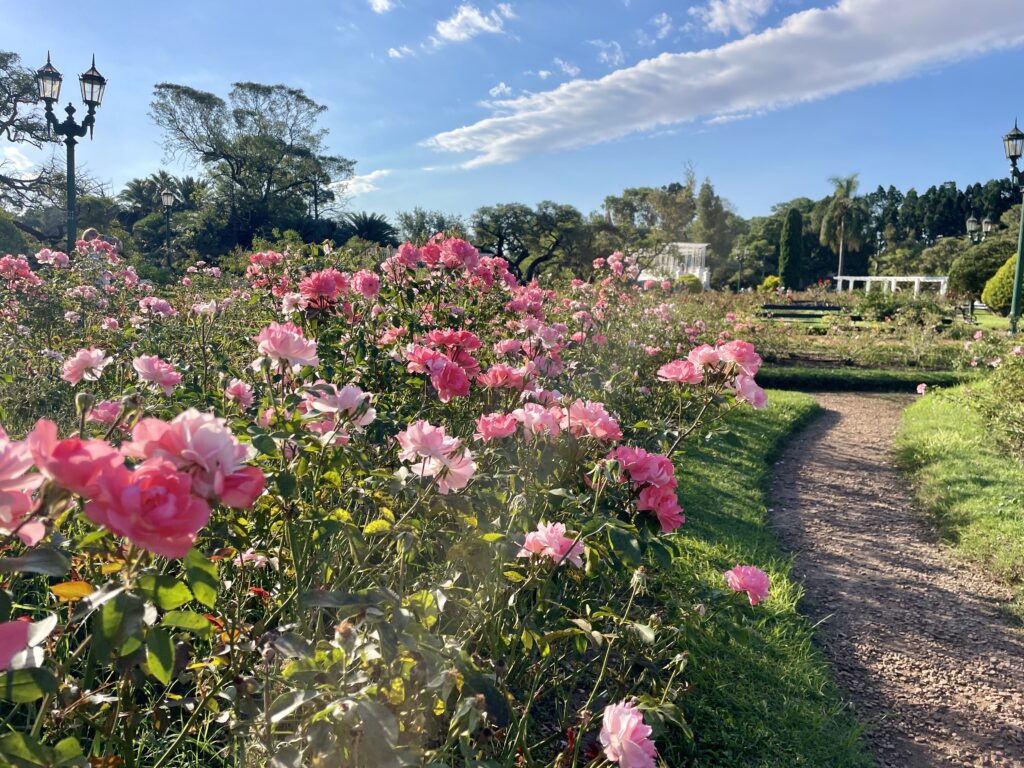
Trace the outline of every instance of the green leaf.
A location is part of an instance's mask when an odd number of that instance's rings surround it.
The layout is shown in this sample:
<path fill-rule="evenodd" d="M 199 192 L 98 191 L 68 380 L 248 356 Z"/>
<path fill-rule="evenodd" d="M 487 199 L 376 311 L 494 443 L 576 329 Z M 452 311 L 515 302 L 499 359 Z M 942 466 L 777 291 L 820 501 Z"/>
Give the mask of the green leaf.
<path fill-rule="evenodd" d="M 262 454 L 268 456 L 272 456 L 276 454 L 277 450 L 276 442 L 267 434 L 261 434 L 252 437 L 252 445 Z"/>
<path fill-rule="evenodd" d="M 164 615 L 161 625 L 172 628 L 189 631 L 205 639 L 213 634 L 213 625 L 204 615 L 191 611 L 171 611 Z"/>
<path fill-rule="evenodd" d="M 169 684 L 173 673 L 175 653 L 173 641 L 170 634 L 165 630 L 158 627 L 152 627 L 146 636 L 147 662 L 150 673 L 158 680 L 165 685 Z"/>
<path fill-rule="evenodd" d="M 186 580 L 191 588 L 193 594 L 198 601 L 209 608 L 214 608 L 219 584 L 218 571 L 216 563 L 212 562 L 196 549 L 191 549 L 183 560 L 186 571 Z"/>
<path fill-rule="evenodd" d="M 83 757 L 83 750 L 80 743 L 75 737 L 70 736 L 63 739 L 56 744 L 54 749 L 58 765 L 62 765 L 76 763 L 76 758 Z"/>
<path fill-rule="evenodd" d="M 99 652 L 108 654 L 115 649 L 119 649 L 130 637 L 136 633 L 141 625 L 145 610 L 143 600 L 132 594 L 121 592 L 112 599 L 104 603 L 96 615 L 94 622 L 94 634 L 99 646 Z"/>
<path fill-rule="evenodd" d="M 631 533 L 621 528 L 613 527 L 608 530 L 609 543 L 612 549 L 619 558 L 628 566 L 635 567 L 641 563 L 641 553 L 638 541 Z"/>
<path fill-rule="evenodd" d="M 297 482 L 294 474 L 287 472 L 281 472 L 276 478 L 276 485 L 282 497 L 287 498 L 292 498 L 295 494 L 297 486 Z"/>
<path fill-rule="evenodd" d="M 268 712 L 268 719 L 271 724 L 278 723 L 304 704 L 319 697 L 320 693 L 308 690 L 301 690 L 284 694 L 278 697 L 271 706 Z"/>
<path fill-rule="evenodd" d="M 47 694 L 53 694 L 57 692 L 58 682 L 55 676 L 43 667 L 10 671 L 0 674 L 0 698 L 10 702 L 19 703 L 26 703 L 38 700 Z"/>
<path fill-rule="evenodd" d="M 21 557 L 0 559 L 0 572 L 10 573 L 15 572 L 33 573 L 51 576 L 62 576 L 69 572 L 69 560 L 61 553 L 51 548 L 45 547 L 37 547 Z"/>
<path fill-rule="evenodd" d="M 19 732 L 12 732 L 0 739 L 0 750 L 6 757 L 18 759 L 28 764 L 41 766 L 52 765 L 54 758 L 53 750 L 45 746 L 29 735 Z"/>
<path fill-rule="evenodd" d="M 631 622 L 631 626 L 638 635 L 641 641 L 649 645 L 653 644 L 655 640 L 655 632 L 653 628 L 648 625 L 637 622 Z"/>
<path fill-rule="evenodd" d="M 512 570 L 506 570 L 503 574 L 508 580 L 516 583 L 525 581 L 526 577 L 522 574 L 516 571 Z"/>
<path fill-rule="evenodd" d="M 300 658 L 312 658 L 314 654 L 314 648 L 309 642 L 292 632 L 285 632 L 272 641 L 272 647 L 285 657 Z"/>
<path fill-rule="evenodd" d="M 144 596 L 162 610 L 173 610 L 190 601 L 193 597 L 192 593 L 184 583 L 173 576 L 163 575 L 146 575 L 138 579 L 138 589 Z"/>

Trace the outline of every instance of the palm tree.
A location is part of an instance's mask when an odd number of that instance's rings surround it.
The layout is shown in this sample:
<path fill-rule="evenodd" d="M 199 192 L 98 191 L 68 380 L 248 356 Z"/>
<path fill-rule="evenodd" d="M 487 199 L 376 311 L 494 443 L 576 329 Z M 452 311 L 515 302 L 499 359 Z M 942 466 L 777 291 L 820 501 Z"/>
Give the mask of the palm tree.
<path fill-rule="evenodd" d="M 384 215 L 375 213 L 359 212 L 345 214 L 340 223 L 339 231 L 345 240 L 355 237 L 384 246 L 394 246 L 398 245 L 397 231 Z"/>
<path fill-rule="evenodd" d="M 868 217 L 868 212 L 864 201 L 856 196 L 859 183 L 858 173 L 845 177 L 836 176 L 830 177 L 829 182 L 833 184 L 834 190 L 821 222 L 820 243 L 838 252 L 838 268 L 837 275 L 842 275 L 845 250 L 847 246 L 854 250 L 859 249 L 863 243 L 862 238 L 862 231 Z"/>

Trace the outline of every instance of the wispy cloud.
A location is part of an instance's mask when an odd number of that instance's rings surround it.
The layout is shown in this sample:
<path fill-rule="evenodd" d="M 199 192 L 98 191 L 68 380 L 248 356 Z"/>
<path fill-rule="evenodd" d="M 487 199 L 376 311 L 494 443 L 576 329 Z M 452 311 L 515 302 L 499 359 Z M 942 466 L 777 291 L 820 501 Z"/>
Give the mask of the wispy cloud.
<path fill-rule="evenodd" d="M 373 11 L 378 14 L 383 14 L 393 10 L 396 6 L 395 0 L 368 0 L 370 6 Z"/>
<path fill-rule="evenodd" d="M 655 37 L 659 40 L 665 39 L 673 31 L 673 18 L 667 13 L 664 12 L 652 18 L 649 23 L 655 30 Z"/>
<path fill-rule="evenodd" d="M 689 13 L 701 20 L 709 31 L 716 32 L 727 35 L 734 31 L 743 34 L 748 34 L 754 29 L 756 22 L 770 11 L 774 0 L 709 0 L 708 5 L 691 8 Z"/>
<path fill-rule="evenodd" d="M 735 117 L 835 95 L 862 86 L 905 78 L 940 64 L 983 54 L 994 49 L 1024 45 L 1024 18 L 1018 0 L 975 0 L 965 14 L 961 0 L 933 0 L 917 3 L 882 0 L 841 0 L 833 7 L 805 11 L 789 16 L 778 27 L 706 50 L 675 54 L 665 53 L 595 80 L 575 80 L 548 91 L 499 102 L 501 113 L 460 128 L 435 135 L 427 143 L 439 150 L 472 154 L 465 167 L 514 161 L 527 156 L 589 145 L 703 118 Z"/>
<path fill-rule="evenodd" d="M 397 48 L 393 47 L 388 49 L 388 54 L 389 58 L 400 59 L 415 55 L 414 51 L 407 46 L 404 45 Z"/>
<path fill-rule="evenodd" d="M 625 57 L 621 45 L 616 41 L 592 40 L 587 42 L 599 49 L 598 60 L 603 63 L 612 68 L 621 67 L 625 62 Z"/>
<path fill-rule="evenodd" d="M 499 34 L 504 32 L 504 23 L 515 16 L 511 5 L 507 3 L 499 3 L 491 12 L 485 13 L 471 3 L 461 4 L 451 17 L 437 22 L 435 26 L 436 36 L 431 39 L 435 46 L 442 45 L 446 42 L 464 42 L 482 34 Z"/>
<path fill-rule="evenodd" d="M 553 59 L 553 64 L 562 72 L 570 77 L 576 77 L 581 72 L 580 68 L 558 57 Z"/>
<path fill-rule="evenodd" d="M 12 146 L 5 146 L 0 149 L 3 158 L 0 164 L 8 166 L 7 173 L 12 176 L 17 177 L 25 177 L 33 169 L 34 164 L 19 148 Z"/>
<path fill-rule="evenodd" d="M 355 197 L 379 190 L 377 182 L 387 176 L 392 172 L 388 169 L 379 169 L 363 175 L 357 175 L 343 183 L 344 194 L 349 197 Z"/>
<path fill-rule="evenodd" d="M 488 91 L 489 95 L 494 98 L 504 98 L 512 95 L 512 88 L 502 81 Z"/>

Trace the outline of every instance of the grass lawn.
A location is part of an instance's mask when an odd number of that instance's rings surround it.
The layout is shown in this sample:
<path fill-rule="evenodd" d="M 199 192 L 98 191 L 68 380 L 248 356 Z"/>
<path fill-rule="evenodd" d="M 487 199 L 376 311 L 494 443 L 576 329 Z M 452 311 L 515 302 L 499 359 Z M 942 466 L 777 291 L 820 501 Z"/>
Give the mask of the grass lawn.
<path fill-rule="evenodd" d="M 693 457 L 683 463 L 679 475 L 687 523 L 682 527 L 683 572 L 704 572 L 709 583 L 723 583 L 720 573 L 737 564 L 757 564 L 769 573 L 773 589 L 769 601 L 744 610 L 752 618 L 744 627 L 744 636 L 730 636 L 724 629 L 700 634 L 698 644 L 689 649 L 694 662 L 688 678 L 695 690 L 682 704 L 698 743 L 692 766 L 767 767 L 818 766 L 834 768 L 856 768 L 873 765 L 858 743 L 859 725 L 840 700 L 824 660 L 812 642 L 812 624 L 797 612 L 800 590 L 790 579 L 790 564 L 767 525 L 767 490 L 773 459 L 788 435 L 818 414 L 819 406 L 805 394 L 771 391 L 769 409 L 757 412 L 744 409 L 733 414 L 730 432 L 690 448 Z"/>
<path fill-rule="evenodd" d="M 913 393 L 920 382 L 933 386 L 951 386 L 962 382 L 964 374 L 953 371 L 928 371 L 912 369 L 897 370 L 848 367 L 825 368 L 821 367 L 765 365 L 756 377 L 761 386 L 804 391 L 847 391 L 902 392 Z"/>
<path fill-rule="evenodd" d="M 951 397 L 939 394 L 922 397 L 904 413 L 902 428 L 897 440 L 898 457 L 913 479 L 919 504 L 933 519 L 940 532 L 958 552 L 981 564 L 998 579 L 1014 586 L 1017 596 L 1013 612 L 1024 619 L 1024 467 L 995 443 L 982 417 Z"/>

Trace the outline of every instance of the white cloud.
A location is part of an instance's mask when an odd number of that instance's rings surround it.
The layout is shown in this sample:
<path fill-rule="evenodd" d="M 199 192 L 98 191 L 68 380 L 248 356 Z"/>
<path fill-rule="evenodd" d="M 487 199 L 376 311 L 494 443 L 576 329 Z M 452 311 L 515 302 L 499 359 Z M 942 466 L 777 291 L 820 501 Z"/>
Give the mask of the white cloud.
<path fill-rule="evenodd" d="M 691 8 L 688 12 L 703 21 L 708 30 L 728 35 L 733 30 L 742 34 L 749 34 L 759 19 L 768 13 L 773 4 L 773 0 L 709 0 L 708 5 Z"/>
<path fill-rule="evenodd" d="M 664 39 L 673 31 L 673 21 L 671 16 L 664 12 L 652 18 L 649 23 L 655 28 L 655 36 L 659 41 Z"/>
<path fill-rule="evenodd" d="M 389 58 L 399 59 L 414 55 L 414 51 L 407 46 L 402 45 L 398 48 L 389 48 L 388 53 Z"/>
<path fill-rule="evenodd" d="M 570 77 L 575 77 L 581 72 L 580 68 L 560 58 L 557 57 L 553 59 L 553 64 L 559 68 L 562 72 Z"/>
<path fill-rule="evenodd" d="M 501 102 L 505 114 L 493 115 L 476 123 L 436 135 L 426 143 L 439 150 L 472 154 L 465 167 L 515 161 L 523 157 L 584 146 L 699 119 L 743 115 L 822 98 L 862 86 L 906 78 L 925 69 L 997 49 L 1024 45 L 1024 18 L 1018 0 L 973 0 L 970 13 L 963 13 L 962 0 L 894 3 L 890 0 L 841 0 L 833 7 L 800 12 L 787 18 L 778 27 L 709 49 L 685 53 L 665 53 L 595 80 L 575 80 L 548 91 Z"/>
<path fill-rule="evenodd" d="M 376 182 L 392 173 L 389 169 L 379 169 L 364 175 L 357 175 L 342 183 L 342 187 L 345 195 L 349 197 L 354 197 L 366 194 L 375 191 L 379 189 Z"/>
<path fill-rule="evenodd" d="M 514 18 L 512 7 L 509 3 L 499 3 L 496 8 L 485 14 L 470 3 L 463 3 L 450 18 L 436 22 L 437 37 L 432 39 L 435 46 L 441 45 L 445 42 L 464 42 L 484 33 L 497 34 L 503 33 L 505 20 Z"/>
<path fill-rule="evenodd" d="M 393 0 L 369 0 L 369 4 L 374 13 L 383 14 L 393 10 L 396 4 Z"/>
<path fill-rule="evenodd" d="M 29 171 L 33 169 L 34 164 L 19 148 L 12 146 L 3 146 L 2 151 L 3 162 L 0 165 L 8 165 L 7 174 L 18 177 L 29 175 Z"/>
<path fill-rule="evenodd" d="M 592 40 L 587 42 L 599 49 L 598 60 L 612 68 L 621 67 L 625 62 L 625 57 L 620 44 L 614 41 Z"/>
<path fill-rule="evenodd" d="M 503 80 L 499 84 L 491 88 L 488 92 L 491 97 L 495 98 L 511 96 L 513 91 Z"/>

